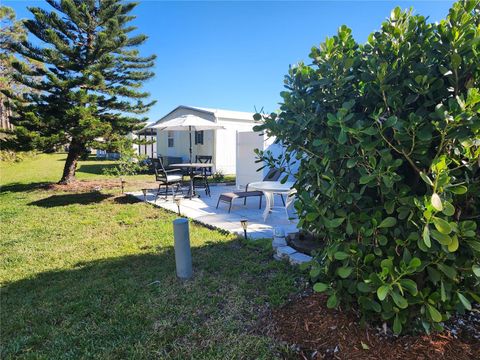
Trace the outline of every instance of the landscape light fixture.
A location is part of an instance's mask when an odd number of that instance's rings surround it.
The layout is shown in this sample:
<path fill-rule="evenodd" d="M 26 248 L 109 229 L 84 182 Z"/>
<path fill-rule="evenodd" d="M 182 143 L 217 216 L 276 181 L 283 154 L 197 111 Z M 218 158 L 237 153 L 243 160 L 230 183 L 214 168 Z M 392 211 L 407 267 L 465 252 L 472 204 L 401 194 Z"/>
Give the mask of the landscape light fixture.
<path fill-rule="evenodd" d="M 126 181 L 122 178 L 121 179 L 121 191 L 122 195 L 124 193 L 124 189 Z"/>
<path fill-rule="evenodd" d="M 148 200 L 147 199 L 147 189 L 142 189 L 143 194 L 144 198 L 144 201 Z"/>
<path fill-rule="evenodd" d="M 247 234 L 248 220 L 244 219 L 240 220 L 241 225 L 244 231 L 244 236 L 246 240 L 247 238 Z"/>
<path fill-rule="evenodd" d="M 175 198 L 174 201 L 176 203 L 178 211 L 178 215 L 180 216 L 181 215 L 180 212 L 180 203 L 181 199 L 179 198 Z"/>

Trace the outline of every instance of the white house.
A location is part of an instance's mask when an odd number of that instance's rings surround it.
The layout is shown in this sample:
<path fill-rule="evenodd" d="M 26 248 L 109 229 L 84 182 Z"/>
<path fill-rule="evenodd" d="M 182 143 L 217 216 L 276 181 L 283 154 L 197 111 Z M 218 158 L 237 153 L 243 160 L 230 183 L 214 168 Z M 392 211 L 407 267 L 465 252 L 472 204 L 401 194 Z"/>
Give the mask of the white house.
<path fill-rule="evenodd" d="M 194 132 L 192 135 L 192 151 L 193 155 L 211 155 L 214 166 L 214 172 L 219 171 L 225 174 L 236 174 L 237 164 L 237 132 L 252 132 L 255 125 L 253 117 L 254 113 L 186 106 L 181 105 L 170 112 L 149 127 L 154 126 L 166 121 L 171 120 L 186 115 L 194 115 L 213 122 L 224 127 L 224 129 L 209 130 Z M 189 131 L 157 130 L 156 153 L 157 156 L 181 157 L 184 161 L 188 161 L 189 157 Z"/>
<path fill-rule="evenodd" d="M 236 184 L 238 188 L 244 188 L 249 183 L 263 180 L 269 171 L 268 167 L 263 168 L 260 172 L 259 168 L 266 164 L 262 162 L 258 163 L 258 158 L 254 151 L 256 149 L 269 153 L 276 158 L 282 157 L 284 159 L 286 150 L 281 144 L 275 143 L 275 138 L 266 136 L 266 134 L 252 131 L 238 131 L 236 143 L 237 145 L 236 155 L 237 159 L 236 178 Z M 289 163 L 285 162 L 281 165 L 286 168 L 286 173 L 292 175 L 298 171 L 299 162 L 292 157 Z M 293 176 L 290 176 L 290 180 L 293 180 Z"/>

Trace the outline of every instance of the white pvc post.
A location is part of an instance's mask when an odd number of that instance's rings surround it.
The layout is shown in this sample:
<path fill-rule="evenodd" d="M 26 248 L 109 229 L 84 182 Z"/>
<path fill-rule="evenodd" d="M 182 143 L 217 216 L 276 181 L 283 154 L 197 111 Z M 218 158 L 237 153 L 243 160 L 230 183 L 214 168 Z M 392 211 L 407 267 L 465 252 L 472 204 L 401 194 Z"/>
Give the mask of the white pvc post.
<path fill-rule="evenodd" d="M 184 218 L 180 218 L 173 221 L 174 233 L 174 245 L 177 277 L 181 279 L 188 279 L 192 277 L 192 264 L 190 244 L 189 233 L 189 226 L 188 219 Z"/>

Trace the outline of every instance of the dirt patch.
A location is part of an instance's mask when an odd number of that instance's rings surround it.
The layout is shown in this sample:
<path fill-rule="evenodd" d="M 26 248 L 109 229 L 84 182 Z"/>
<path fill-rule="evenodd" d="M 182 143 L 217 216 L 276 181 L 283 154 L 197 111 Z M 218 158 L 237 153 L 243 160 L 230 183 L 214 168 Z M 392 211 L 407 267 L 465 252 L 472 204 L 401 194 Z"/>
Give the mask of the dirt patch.
<path fill-rule="evenodd" d="M 119 179 L 106 179 L 104 180 L 83 180 L 75 181 L 69 184 L 65 185 L 55 184 L 55 183 L 44 185 L 43 189 L 51 191 L 68 192 L 88 192 L 105 190 L 112 189 L 118 189 L 119 193 L 121 190 L 121 183 Z M 155 182 L 139 181 L 127 181 L 124 185 L 124 190 L 127 191 L 136 190 L 140 190 L 144 188 L 151 189 L 155 188 Z"/>
<path fill-rule="evenodd" d="M 449 331 L 440 334 L 394 337 L 385 335 L 376 328 L 362 328 L 359 324 L 357 315 L 352 312 L 327 309 L 326 304 L 326 296 L 319 294 L 313 294 L 296 300 L 273 312 L 272 319 L 271 335 L 285 342 L 297 351 L 299 359 L 352 359 L 391 360 L 444 359 L 467 360 L 478 358 L 480 351 L 480 342 L 472 337 L 468 332 L 472 331 L 479 332 L 480 328 L 478 323 L 467 331 L 461 329 L 454 337 Z"/>

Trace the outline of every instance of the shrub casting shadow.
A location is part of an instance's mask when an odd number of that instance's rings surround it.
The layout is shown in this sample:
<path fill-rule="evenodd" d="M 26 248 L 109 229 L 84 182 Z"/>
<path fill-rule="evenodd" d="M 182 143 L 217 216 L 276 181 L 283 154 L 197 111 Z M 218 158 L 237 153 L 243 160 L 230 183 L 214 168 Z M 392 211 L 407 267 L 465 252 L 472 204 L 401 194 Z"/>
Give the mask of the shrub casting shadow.
<path fill-rule="evenodd" d="M 110 194 L 103 194 L 99 192 L 89 192 L 87 193 L 79 193 L 59 195 L 55 195 L 29 203 L 28 205 L 32 206 L 36 206 L 48 208 L 62 206 L 66 206 L 74 204 L 78 204 L 85 205 L 99 203 L 103 201 L 108 198 L 114 196 Z"/>
<path fill-rule="evenodd" d="M 0 193 L 15 192 L 24 192 L 33 191 L 39 189 L 45 188 L 52 183 L 46 182 L 36 182 L 32 183 L 8 183 L 10 184 L 0 186 Z"/>

